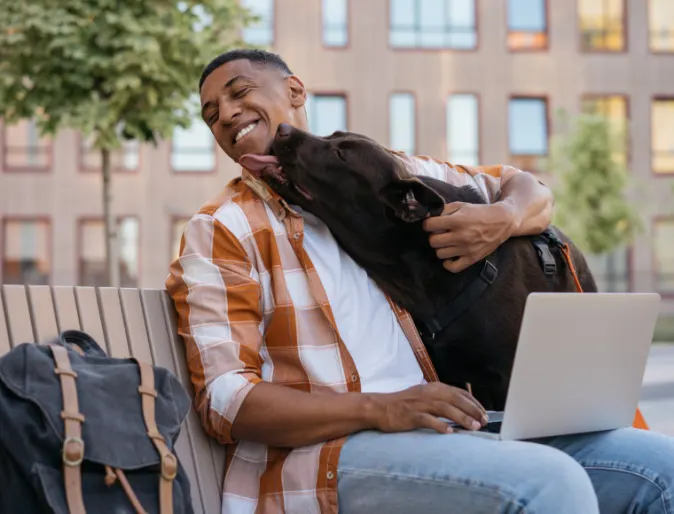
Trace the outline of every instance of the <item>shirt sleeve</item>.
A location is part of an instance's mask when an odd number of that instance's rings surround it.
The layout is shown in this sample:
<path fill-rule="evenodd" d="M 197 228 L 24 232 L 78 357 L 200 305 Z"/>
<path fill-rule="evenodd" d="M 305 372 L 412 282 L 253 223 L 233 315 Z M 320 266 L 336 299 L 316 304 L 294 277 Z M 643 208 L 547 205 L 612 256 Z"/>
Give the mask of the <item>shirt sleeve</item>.
<path fill-rule="evenodd" d="M 493 203 L 499 200 L 504 186 L 513 176 L 524 172 L 511 166 L 503 165 L 479 166 L 456 165 L 423 156 L 410 157 L 402 154 L 397 155 L 402 158 L 410 172 L 414 174 L 435 178 L 459 187 L 468 185 L 477 189 L 482 193 L 488 203 Z"/>
<path fill-rule="evenodd" d="M 261 325 L 262 320 L 261 289 L 257 274 L 240 242 L 221 222 L 209 215 L 198 214 L 188 223 L 182 238 L 180 256 L 171 266 L 166 285 L 177 312 L 179 334 L 184 340 L 188 367 L 195 395 L 195 407 L 207 432 L 223 444 L 234 442 L 231 433 L 232 426 L 241 405 L 253 386 L 261 381 L 261 365 L 260 350 L 262 342 Z"/>

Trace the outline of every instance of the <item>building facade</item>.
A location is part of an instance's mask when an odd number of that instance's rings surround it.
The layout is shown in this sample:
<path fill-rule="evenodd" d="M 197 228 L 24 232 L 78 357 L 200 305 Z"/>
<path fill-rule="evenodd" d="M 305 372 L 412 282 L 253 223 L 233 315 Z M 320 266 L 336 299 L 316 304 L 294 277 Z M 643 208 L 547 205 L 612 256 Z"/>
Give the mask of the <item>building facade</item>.
<path fill-rule="evenodd" d="M 638 185 L 632 196 L 642 215 L 644 228 L 631 247 L 590 259 L 603 290 L 659 291 L 664 296 L 663 311 L 674 315 L 674 2 L 665 0 L 241 0 L 260 16 L 258 23 L 244 31 L 247 40 L 279 52 L 311 92 L 308 107 L 312 132 L 325 135 L 339 128 L 360 132 L 396 149 L 467 164 L 509 163 L 534 172 L 549 152 L 550 138 L 559 128 L 555 114 L 560 108 L 572 114 L 585 110 L 602 111 L 619 127 L 628 127 L 628 149 L 623 157 Z M 66 130 L 51 140 L 40 138 L 33 124 L 26 122 L 0 128 L 0 282 L 98 285 L 105 281 L 100 158 L 78 134 Z M 239 172 L 216 146 L 203 122 L 197 119 L 189 130 L 177 130 L 172 140 L 161 142 L 157 147 L 129 144 L 114 157 L 113 190 L 114 212 L 118 216 L 123 285 L 162 288 L 170 261 L 175 255 L 182 225 L 197 208 Z"/>

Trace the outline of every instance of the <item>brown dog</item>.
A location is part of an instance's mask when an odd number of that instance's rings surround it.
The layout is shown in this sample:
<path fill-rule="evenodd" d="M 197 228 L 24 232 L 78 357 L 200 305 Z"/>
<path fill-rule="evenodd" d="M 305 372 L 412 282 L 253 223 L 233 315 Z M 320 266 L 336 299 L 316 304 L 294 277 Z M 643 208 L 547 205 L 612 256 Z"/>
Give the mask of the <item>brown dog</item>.
<path fill-rule="evenodd" d="M 264 180 L 287 201 L 313 213 L 324 222 L 344 249 L 398 305 L 411 312 L 442 382 L 460 387 L 470 384 L 474 395 L 489 410 L 503 410 L 526 298 L 530 292 L 575 291 L 574 281 L 558 247 L 553 246 L 546 255 L 555 272 L 546 276 L 531 238 L 512 238 L 486 259 L 457 274 L 446 271 L 430 245 L 421 222 L 427 215 L 438 215 L 449 202 L 486 203 L 480 192 L 470 186 L 458 187 L 430 178 L 412 176 L 397 156 L 367 137 L 341 131 L 321 139 L 282 123 L 268 156 L 245 155 L 239 163 Z M 589 293 L 598 290 L 582 254 L 561 234 L 561 239 L 569 244 L 574 265 L 584 290 Z"/>

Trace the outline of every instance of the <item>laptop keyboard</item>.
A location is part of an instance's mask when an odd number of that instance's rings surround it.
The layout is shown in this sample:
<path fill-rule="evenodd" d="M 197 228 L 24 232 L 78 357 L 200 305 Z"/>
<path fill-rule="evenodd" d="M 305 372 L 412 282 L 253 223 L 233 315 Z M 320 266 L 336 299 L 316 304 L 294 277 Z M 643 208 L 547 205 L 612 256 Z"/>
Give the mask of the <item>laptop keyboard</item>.
<path fill-rule="evenodd" d="M 502 425 L 503 416 L 503 412 L 488 411 L 489 421 L 486 425 L 479 430 L 481 432 L 496 433 L 500 433 Z"/>

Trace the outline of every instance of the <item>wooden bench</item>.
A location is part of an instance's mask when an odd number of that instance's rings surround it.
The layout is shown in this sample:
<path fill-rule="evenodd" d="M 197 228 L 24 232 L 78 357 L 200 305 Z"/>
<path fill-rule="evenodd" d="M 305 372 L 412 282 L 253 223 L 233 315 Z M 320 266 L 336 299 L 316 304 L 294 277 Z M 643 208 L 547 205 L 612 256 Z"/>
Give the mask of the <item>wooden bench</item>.
<path fill-rule="evenodd" d="M 114 357 L 134 357 L 167 368 L 177 375 L 191 395 L 192 391 L 183 350 L 183 345 L 175 331 L 176 323 L 173 303 L 164 290 L 73 287 L 13 286 L 0 287 L 0 356 L 22 342 L 43 342 L 55 336 L 62 330 L 79 329 L 88 333 Z M 209 514 L 221 512 L 221 497 L 225 459 L 224 448 L 206 435 L 193 408 L 189 413 L 176 444 L 176 450 L 190 480 L 194 513 Z"/>

